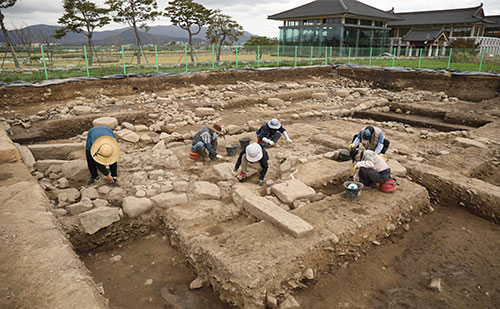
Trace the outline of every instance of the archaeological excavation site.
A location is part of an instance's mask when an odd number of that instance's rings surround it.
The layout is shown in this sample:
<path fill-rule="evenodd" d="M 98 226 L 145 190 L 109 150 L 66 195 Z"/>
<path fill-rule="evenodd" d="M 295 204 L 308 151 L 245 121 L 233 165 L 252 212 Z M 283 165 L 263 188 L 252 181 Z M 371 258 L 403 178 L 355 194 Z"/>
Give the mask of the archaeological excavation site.
<path fill-rule="evenodd" d="M 0 87 L 0 308 L 480 308 L 500 308 L 500 74 L 460 74 L 427 70 L 399 71 L 365 66 L 321 66 L 285 69 L 248 69 L 154 77 L 47 82 L 30 86 L 12 84 Z M 396 183 L 394 192 L 384 192 L 377 186 L 360 186 L 355 197 L 346 186 L 356 172 L 348 149 L 355 135 L 368 126 L 378 127 L 390 144 L 384 156 Z M 109 127 L 120 145 L 116 184 L 101 175 L 92 185 L 86 154 L 88 131 L 94 127 Z M 260 170 L 249 167 L 245 180 L 238 179 L 235 164 L 247 145 L 258 142 L 256 131 L 275 117 L 290 137 L 264 147 L 268 155 L 268 170 L 259 186 Z M 198 131 L 217 123 L 222 127 L 215 146 L 218 156 L 193 156 L 192 143 Z"/>

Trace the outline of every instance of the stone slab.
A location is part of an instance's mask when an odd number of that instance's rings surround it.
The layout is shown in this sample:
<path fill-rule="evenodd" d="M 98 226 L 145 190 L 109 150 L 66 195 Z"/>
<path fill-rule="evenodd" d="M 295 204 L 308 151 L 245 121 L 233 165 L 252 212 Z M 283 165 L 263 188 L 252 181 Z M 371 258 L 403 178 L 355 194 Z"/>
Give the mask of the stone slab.
<path fill-rule="evenodd" d="M 214 165 L 212 168 L 215 173 L 220 179 L 224 180 L 228 180 L 235 179 L 233 175 L 232 174 L 233 167 L 234 165 L 230 163 L 219 163 L 221 164 Z"/>
<path fill-rule="evenodd" d="M 288 212 L 269 200 L 256 195 L 252 192 L 243 186 L 237 186 L 233 192 L 233 201 L 239 206 L 243 208 L 251 214 L 259 219 L 270 222 L 282 230 L 297 238 L 303 237 L 312 232 L 313 228 L 311 225 L 299 217 Z"/>
<path fill-rule="evenodd" d="M 285 182 L 274 185 L 271 188 L 272 192 L 283 202 L 288 204 L 292 204 L 295 200 L 302 199 L 311 199 L 316 195 L 316 191 L 299 180 L 289 180 Z"/>
<path fill-rule="evenodd" d="M 0 163 L 4 162 L 5 163 L 10 163 L 19 162 L 21 159 L 21 155 L 17 148 L 7 134 L 4 129 L 0 129 Z"/>
<path fill-rule="evenodd" d="M 163 208 L 166 208 L 178 205 L 187 203 L 188 202 L 188 198 L 186 194 L 184 193 L 170 192 L 166 192 L 168 193 L 162 193 L 151 198 L 156 205 Z"/>
<path fill-rule="evenodd" d="M 50 160 L 48 159 L 57 160 L 67 160 L 71 152 L 77 151 L 84 152 L 85 150 L 83 143 L 59 143 L 57 144 L 40 144 L 28 145 L 29 150 L 31 151 L 33 155 L 36 160 Z"/>
<path fill-rule="evenodd" d="M 351 141 L 343 140 L 337 137 L 331 136 L 333 135 L 323 134 L 317 134 L 310 138 L 310 141 L 314 143 L 318 144 L 331 148 L 332 152 L 334 150 L 345 148 L 349 145 Z"/>
<path fill-rule="evenodd" d="M 52 213 L 47 211 L 50 207 L 49 201 L 40 187 L 34 180 L 25 166 L 20 163 L 0 165 L 1 172 L 12 174 L 11 178 L 0 181 L 0 224 L 3 235 L 9 237 L 0 237 L 0 273 L 2 277 L 0 281 L 0 308 L 108 308 L 106 301 L 89 275 L 87 270 L 79 258 L 74 252 L 70 243 L 55 224 L 57 222 Z M 11 297 L 6 297 L 5 291 Z"/>
<path fill-rule="evenodd" d="M 101 229 L 106 227 L 120 220 L 119 209 L 110 207 L 101 207 L 79 214 L 78 217 L 80 218 L 80 222 L 85 232 L 91 235 L 97 232 Z"/>
<path fill-rule="evenodd" d="M 346 162 L 339 162 L 328 159 L 323 159 L 306 162 L 308 163 L 299 165 L 298 172 L 294 175 L 295 179 L 298 179 L 308 186 L 313 187 L 317 187 L 330 182 L 343 181 L 354 174 L 353 165 L 350 161 Z"/>
<path fill-rule="evenodd" d="M 44 172 L 48 170 L 50 166 L 55 165 L 63 165 L 63 164 L 71 161 L 66 160 L 38 160 L 35 165 L 36 169 L 41 172 Z"/>

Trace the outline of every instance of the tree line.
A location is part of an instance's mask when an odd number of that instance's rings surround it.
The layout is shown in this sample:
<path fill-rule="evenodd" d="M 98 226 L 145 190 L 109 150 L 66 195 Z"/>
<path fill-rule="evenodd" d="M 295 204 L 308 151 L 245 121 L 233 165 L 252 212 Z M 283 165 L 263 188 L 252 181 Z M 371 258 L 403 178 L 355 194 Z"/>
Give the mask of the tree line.
<path fill-rule="evenodd" d="M 53 37 L 60 39 L 70 32 L 84 34 L 87 38 L 87 45 L 90 51 L 89 56 L 89 61 L 91 65 L 95 54 L 93 35 L 95 30 L 108 24 L 112 21 L 119 23 L 126 24 L 132 28 L 135 34 L 138 49 L 137 56 L 137 63 L 141 64 L 141 58 L 147 59 L 144 53 L 139 32 L 140 27 L 149 31 L 148 23 L 152 22 L 162 16 L 168 17 L 172 24 L 179 27 L 187 32 L 190 57 L 193 63 L 195 57 L 192 40 L 193 36 L 199 34 L 203 26 L 207 26 L 206 39 L 216 47 L 216 59 L 220 62 L 220 56 L 223 45 L 233 45 L 243 33 L 243 28 L 228 15 L 223 14 L 221 10 L 212 10 L 192 0 L 173 0 L 168 2 L 168 6 L 159 11 L 157 0 L 109 0 L 105 2 L 106 7 L 100 7 L 91 0 L 62 0 L 64 13 L 57 21 L 61 26 Z M 1 10 L 14 6 L 17 0 L 0 0 L 0 26 L 7 43 L 11 50 L 16 68 L 20 67 L 13 47 L 4 24 L 4 16 Z M 271 40 L 264 37 L 252 37 L 246 44 L 253 43 L 276 44 L 277 40 Z"/>

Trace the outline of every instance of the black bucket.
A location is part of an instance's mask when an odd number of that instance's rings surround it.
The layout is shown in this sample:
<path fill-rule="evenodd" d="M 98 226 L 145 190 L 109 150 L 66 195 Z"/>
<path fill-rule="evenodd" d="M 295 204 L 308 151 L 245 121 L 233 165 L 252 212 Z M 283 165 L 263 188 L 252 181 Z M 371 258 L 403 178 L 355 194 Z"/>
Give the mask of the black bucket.
<path fill-rule="evenodd" d="M 344 181 L 344 186 L 346 193 L 346 195 L 347 199 L 352 200 L 357 200 L 361 197 L 360 196 L 363 186 L 363 184 L 359 182 L 351 181 L 346 181 L 345 183 Z M 350 185 L 355 185 L 355 188 L 349 188 Z"/>
<path fill-rule="evenodd" d="M 238 144 L 233 144 L 230 146 L 226 146 L 227 157 L 228 156 L 235 156 L 237 153 L 238 148 Z"/>
<path fill-rule="evenodd" d="M 246 137 L 244 138 L 239 139 L 241 149 L 247 149 L 245 148 L 249 145 L 251 138 Z"/>

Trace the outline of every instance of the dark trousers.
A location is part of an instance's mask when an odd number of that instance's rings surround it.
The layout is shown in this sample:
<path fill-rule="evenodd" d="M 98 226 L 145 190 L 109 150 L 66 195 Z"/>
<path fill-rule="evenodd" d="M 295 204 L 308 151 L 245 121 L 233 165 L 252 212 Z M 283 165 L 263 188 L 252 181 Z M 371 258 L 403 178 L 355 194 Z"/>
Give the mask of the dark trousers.
<path fill-rule="evenodd" d="M 359 175 L 360 183 L 361 181 L 364 185 L 369 186 L 373 183 L 385 183 L 390 177 L 390 168 L 383 171 L 379 172 L 371 168 L 367 168 L 361 167 L 359 170 Z"/>
<path fill-rule="evenodd" d="M 86 156 L 88 168 L 92 178 L 96 178 L 98 175 L 97 170 L 99 170 L 103 175 L 107 176 L 109 173 L 107 169 L 104 165 L 97 163 L 92 157 L 90 151 L 86 151 Z M 112 178 L 113 177 L 117 177 L 117 163 L 114 163 L 109 166 L 110 168 Z"/>
<path fill-rule="evenodd" d="M 390 145 L 390 141 L 388 139 L 384 138 L 384 140 L 383 145 L 384 145 L 380 153 L 383 154 L 385 154 L 388 149 L 389 145 Z M 358 134 L 355 134 L 352 140 L 353 143 L 356 138 L 357 138 Z M 359 146 L 355 148 L 357 148 L 360 146 L 358 145 Z"/>

